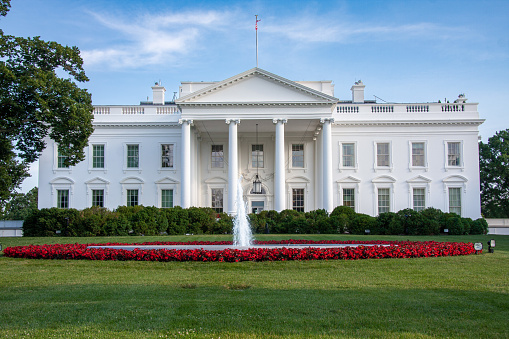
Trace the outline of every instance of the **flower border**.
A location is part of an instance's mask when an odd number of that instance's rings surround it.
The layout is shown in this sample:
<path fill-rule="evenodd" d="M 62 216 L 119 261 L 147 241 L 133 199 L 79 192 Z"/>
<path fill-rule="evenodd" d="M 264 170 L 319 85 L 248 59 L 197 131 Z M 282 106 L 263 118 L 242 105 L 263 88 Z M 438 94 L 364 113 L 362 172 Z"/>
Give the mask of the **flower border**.
<path fill-rule="evenodd" d="M 483 253 L 481 251 L 476 251 L 472 243 L 441 242 L 431 241 L 341 241 L 315 241 L 290 239 L 281 241 L 257 241 L 258 244 L 371 244 L 375 246 L 366 246 L 331 248 L 308 247 L 298 248 L 287 247 L 269 248 L 253 248 L 242 250 L 234 249 L 216 250 L 194 249 L 173 249 L 129 250 L 105 248 L 87 248 L 92 245 L 219 245 L 231 245 L 233 242 L 225 241 L 212 242 L 206 241 L 180 242 L 147 242 L 139 244 L 123 244 L 117 243 L 95 244 L 69 244 L 35 245 L 10 247 L 4 248 L 4 256 L 18 258 L 43 259 L 78 260 L 157 261 L 165 262 L 174 261 L 230 262 L 253 261 L 323 260 L 347 260 L 370 259 L 435 257 L 467 255 Z"/>

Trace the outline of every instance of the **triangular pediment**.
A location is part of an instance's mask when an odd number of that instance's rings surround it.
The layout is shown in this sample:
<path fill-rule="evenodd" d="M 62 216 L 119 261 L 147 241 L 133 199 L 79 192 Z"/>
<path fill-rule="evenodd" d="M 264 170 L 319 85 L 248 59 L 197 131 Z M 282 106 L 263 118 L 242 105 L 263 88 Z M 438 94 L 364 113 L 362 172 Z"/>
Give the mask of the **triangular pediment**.
<path fill-rule="evenodd" d="M 161 179 L 156 181 L 155 183 L 158 184 L 178 184 L 179 182 L 169 177 L 165 177 Z"/>
<path fill-rule="evenodd" d="M 386 175 L 383 175 L 373 179 L 372 178 L 372 182 L 375 183 L 395 183 L 396 181 L 396 179 L 394 177 Z"/>
<path fill-rule="evenodd" d="M 235 104 L 280 103 L 333 104 L 339 100 L 326 94 L 303 85 L 276 75 L 258 68 L 254 68 L 250 70 L 225 80 L 213 84 L 176 100 L 176 104 Z"/>

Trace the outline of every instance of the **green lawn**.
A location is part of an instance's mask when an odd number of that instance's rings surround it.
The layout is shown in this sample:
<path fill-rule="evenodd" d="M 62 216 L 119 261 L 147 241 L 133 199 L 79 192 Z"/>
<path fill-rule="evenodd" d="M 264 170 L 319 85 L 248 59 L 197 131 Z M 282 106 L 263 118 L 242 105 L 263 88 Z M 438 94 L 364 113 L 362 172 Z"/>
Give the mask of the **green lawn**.
<path fill-rule="evenodd" d="M 325 235 L 301 236 L 258 235 L 258 239 L 341 239 L 423 240 L 481 242 L 485 245 L 493 237 L 497 242 L 495 253 L 460 257 L 339 261 L 213 263 L 185 262 L 124 262 L 29 260 L 0 257 L 0 337 L 79 338 L 299 338 L 375 337 L 386 338 L 509 338 L 509 236 L 466 236 L 416 237 Z M 230 240 L 229 236 L 182 236 L 176 237 L 58 238 L 0 238 L 3 247 L 29 244 L 62 243 L 138 242 L 153 241 Z"/>

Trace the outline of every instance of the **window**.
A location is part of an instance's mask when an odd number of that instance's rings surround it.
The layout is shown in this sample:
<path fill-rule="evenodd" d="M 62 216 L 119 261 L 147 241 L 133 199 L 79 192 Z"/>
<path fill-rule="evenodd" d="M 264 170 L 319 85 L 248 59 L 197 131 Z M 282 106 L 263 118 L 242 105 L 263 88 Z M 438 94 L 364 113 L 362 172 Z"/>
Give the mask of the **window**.
<path fill-rule="evenodd" d="M 378 188 L 378 212 L 379 214 L 387 212 L 390 212 L 390 189 L 388 188 Z"/>
<path fill-rule="evenodd" d="M 264 166 L 263 146 L 264 145 L 259 144 L 257 145 L 252 145 L 252 167 L 255 168 L 263 168 Z"/>
<path fill-rule="evenodd" d="M 461 216 L 461 188 L 457 187 L 451 187 L 453 188 L 449 188 L 449 212 L 459 214 L 457 215 Z"/>
<path fill-rule="evenodd" d="M 300 168 L 304 168 L 304 144 L 292 144 L 292 167 Z"/>
<path fill-rule="evenodd" d="M 212 145 L 211 154 L 211 167 L 214 168 L 223 168 L 224 166 L 224 156 L 223 145 Z"/>
<path fill-rule="evenodd" d="M 425 209 L 425 188 L 413 188 L 413 210 L 417 212 L 421 211 Z"/>
<path fill-rule="evenodd" d="M 460 146 L 460 142 L 448 142 L 447 144 L 448 156 L 447 160 L 448 162 L 448 166 L 460 166 L 461 164 Z"/>
<path fill-rule="evenodd" d="M 63 208 L 65 209 L 69 208 L 69 190 L 57 190 L 57 208 Z"/>
<path fill-rule="evenodd" d="M 139 145 L 135 144 L 136 145 L 127 145 L 127 168 L 138 168 L 139 166 Z"/>
<path fill-rule="evenodd" d="M 172 144 L 162 144 L 161 147 L 161 167 L 164 168 L 173 168 L 174 166 L 173 160 L 174 152 L 174 145 Z"/>
<path fill-rule="evenodd" d="M 59 147 L 58 151 L 57 166 L 59 168 L 69 168 L 69 167 L 66 163 L 66 162 L 68 159 L 68 157 L 62 154 L 62 153 Z"/>
<path fill-rule="evenodd" d="M 295 210 L 299 212 L 304 212 L 304 189 L 300 188 L 295 188 L 293 189 L 292 190 L 292 204 L 293 210 Z"/>
<path fill-rule="evenodd" d="M 252 201 L 251 204 L 252 209 L 252 213 L 257 214 L 264 210 L 264 201 Z"/>
<path fill-rule="evenodd" d="M 92 206 L 104 207 L 104 190 L 92 190 Z"/>
<path fill-rule="evenodd" d="M 425 166 L 425 150 L 424 146 L 425 146 L 423 142 L 413 142 L 412 145 L 412 166 L 416 166 L 423 167 Z"/>
<path fill-rule="evenodd" d="M 351 209 L 355 209 L 355 189 L 353 188 L 344 188 L 343 191 L 343 206 L 347 206 L 353 208 Z"/>
<path fill-rule="evenodd" d="M 354 143 L 345 143 L 343 144 L 342 145 L 342 163 L 343 167 L 355 167 L 355 160 Z"/>
<path fill-rule="evenodd" d="M 172 208 L 173 206 L 173 190 L 171 189 L 165 189 L 161 190 L 161 207 L 164 208 Z"/>
<path fill-rule="evenodd" d="M 139 203 L 139 197 L 138 192 L 140 192 L 136 189 L 128 189 L 127 192 L 127 202 L 126 206 L 137 206 Z"/>
<path fill-rule="evenodd" d="M 212 201 L 212 208 L 218 213 L 222 213 L 223 211 L 223 189 L 221 188 L 213 188 L 211 189 Z"/>
<path fill-rule="evenodd" d="M 92 147 L 93 151 L 92 158 L 92 167 L 95 168 L 104 168 L 105 162 L 105 160 L 104 145 L 93 145 Z"/>
<path fill-rule="evenodd" d="M 389 143 L 377 143 L 377 166 L 384 167 L 389 167 L 390 161 Z"/>

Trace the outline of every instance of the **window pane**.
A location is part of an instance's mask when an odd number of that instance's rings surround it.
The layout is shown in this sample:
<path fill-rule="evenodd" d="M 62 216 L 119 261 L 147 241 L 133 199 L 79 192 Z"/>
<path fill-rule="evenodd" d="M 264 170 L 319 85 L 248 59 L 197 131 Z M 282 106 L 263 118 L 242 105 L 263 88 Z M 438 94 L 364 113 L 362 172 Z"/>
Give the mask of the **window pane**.
<path fill-rule="evenodd" d="M 448 166 L 460 166 L 460 143 L 458 142 L 448 142 Z"/>
<path fill-rule="evenodd" d="M 104 207 L 104 190 L 92 190 L 92 206 Z"/>
<path fill-rule="evenodd" d="M 127 190 L 127 206 L 136 206 L 139 204 L 138 195 L 138 190 L 136 189 L 134 190 Z"/>
<path fill-rule="evenodd" d="M 161 144 L 162 150 L 161 149 L 162 152 L 161 167 L 166 168 L 173 168 L 173 155 L 174 145 L 172 144 L 163 144 L 162 146 Z"/>
<path fill-rule="evenodd" d="M 344 189 L 343 190 L 343 206 L 348 206 L 353 208 L 354 210 L 355 206 L 355 189 L 351 188 L 346 188 Z"/>
<path fill-rule="evenodd" d="M 215 188 L 211 189 L 212 199 L 212 208 L 218 213 L 222 213 L 223 211 L 223 189 L 221 188 Z"/>
<path fill-rule="evenodd" d="M 214 168 L 223 168 L 224 166 L 224 158 L 223 145 L 212 145 L 211 154 L 211 167 Z"/>
<path fill-rule="evenodd" d="M 303 168 L 304 166 L 304 145 L 302 144 L 293 144 L 292 147 L 292 167 Z"/>
<path fill-rule="evenodd" d="M 263 147 L 263 145 L 252 145 L 252 167 L 255 168 L 263 168 L 264 166 Z"/>
<path fill-rule="evenodd" d="M 346 144 L 342 144 L 342 159 L 343 167 L 355 167 L 355 161 L 354 144 L 352 143 L 344 143 Z"/>
<path fill-rule="evenodd" d="M 413 209 L 416 211 L 421 211 L 425 209 L 425 188 L 414 188 L 413 191 Z"/>
<path fill-rule="evenodd" d="M 169 189 L 166 189 L 161 191 L 161 207 L 164 208 L 169 208 L 173 207 L 173 190 Z"/>
<path fill-rule="evenodd" d="M 449 212 L 454 213 L 455 213 L 461 216 L 461 188 L 449 188 Z"/>
<path fill-rule="evenodd" d="M 424 143 L 412 143 L 412 166 L 424 166 L 425 162 L 424 161 Z"/>
<path fill-rule="evenodd" d="M 93 145 L 93 168 L 104 168 L 104 145 Z"/>
<path fill-rule="evenodd" d="M 389 150 L 389 143 L 380 143 L 378 144 L 377 145 L 377 166 L 389 166 L 390 157 Z"/>
<path fill-rule="evenodd" d="M 390 212 L 390 189 L 388 188 L 379 188 L 378 191 L 378 212 L 379 214 L 387 212 Z"/>
<path fill-rule="evenodd" d="M 300 212 L 304 212 L 304 189 L 292 189 L 292 204 L 293 210 L 299 211 Z"/>
<path fill-rule="evenodd" d="M 69 208 L 69 190 L 57 190 L 57 207 L 60 208 Z"/>
<path fill-rule="evenodd" d="M 65 164 L 65 162 L 68 158 L 68 157 L 62 154 L 59 148 L 58 150 L 57 167 L 60 168 L 69 168 L 69 166 Z"/>
<path fill-rule="evenodd" d="M 127 145 L 127 167 L 130 168 L 138 168 L 139 166 L 139 145 Z"/>

